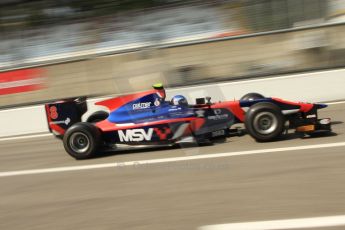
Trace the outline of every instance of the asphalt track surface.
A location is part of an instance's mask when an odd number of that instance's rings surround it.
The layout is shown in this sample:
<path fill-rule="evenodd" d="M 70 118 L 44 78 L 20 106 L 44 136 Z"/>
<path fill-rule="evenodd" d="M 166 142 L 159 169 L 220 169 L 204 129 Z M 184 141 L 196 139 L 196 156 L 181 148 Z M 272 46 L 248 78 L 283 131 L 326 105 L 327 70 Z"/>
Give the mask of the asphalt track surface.
<path fill-rule="evenodd" d="M 337 104 L 320 111 L 320 117 L 331 117 L 334 123 L 333 128 L 335 135 L 315 138 L 300 138 L 290 133 L 285 140 L 268 143 L 257 143 L 247 135 L 240 137 L 233 137 L 211 146 L 133 151 L 106 154 L 96 159 L 76 161 L 65 153 L 60 141 L 51 137 L 47 137 L 0 141 L 0 229 L 136 229 L 140 230 L 183 229 L 197 229 L 201 226 L 228 223 L 345 215 L 345 123 L 345 104 Z M 45 173 L 40 171 L 36 174 L 5 176 L 4 172 L 16 172 L 21 170 L 46 169 L 59 167 L 91 165 L 106 163 L 115 163 L 114 167 Z M 151 164 L 139 163 L 126 166 L 120 162 L 139 162 L 143 160 L 175 158 L 186 157 L 191 159 L 183 161 L 159 162 Z M 213 154 L 238 152 L 238 155 L 212 158 Z M 345 225 L 340 227 L 310 228 L 332 230 L 345 229 Z M 241 152 L 253 150 L 251 155 L 242 155 Z M 192 159 L 203 155 L 212 157 L 202 159 Z M 300 146 L 315 146 L 307 149 L 298 149 Z M 333 147 L 332 143 L 344 143 Z M 275 151 L 276 147 L 283 151 Z"/>

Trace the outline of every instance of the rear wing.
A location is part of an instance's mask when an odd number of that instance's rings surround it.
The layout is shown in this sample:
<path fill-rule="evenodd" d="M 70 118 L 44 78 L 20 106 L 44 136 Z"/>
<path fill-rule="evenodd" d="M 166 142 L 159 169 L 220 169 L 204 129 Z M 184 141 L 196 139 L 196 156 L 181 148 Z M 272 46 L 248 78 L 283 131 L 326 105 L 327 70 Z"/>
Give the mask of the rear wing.
<path fill-rule="evenodd" d="M 62 137 L 67 129 L 74 124 L 78 122 L 81 122 L 81 118 L 83 114 L 87 111 L 86 97 L 81 97 L 77 98 L 67 99 L 46 104 L 45 103 L 45 108 L 48 125 L 49 130 L 55 135 L 59 137 Z"/>

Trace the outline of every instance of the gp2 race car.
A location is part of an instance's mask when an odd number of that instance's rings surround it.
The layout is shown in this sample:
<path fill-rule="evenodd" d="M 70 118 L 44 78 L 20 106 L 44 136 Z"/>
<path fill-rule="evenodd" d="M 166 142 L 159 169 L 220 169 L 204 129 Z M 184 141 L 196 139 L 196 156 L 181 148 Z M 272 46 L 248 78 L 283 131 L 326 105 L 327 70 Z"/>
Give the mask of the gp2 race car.
<path fill-rule="evenodd" d="M 256 93 L 250 93 L 237 100 L 211 103 L 211 98 L 197 98 L 195 104 L 189 105 L 184 97 L 180 95 L 176 96 L 170 101 L 165 101 L 165 91 L 162 84 L 155 85 L 153 90 L 113 98 L 94 103 L 99 106 L 106 106 L 108 113 L 103 110 L 93 113 L 85 122 L 81 122 L 83 114 L 88 110 L 85 98 L 66 99 L 45 105 L 49 129 L 54 135 L 62 139 L 66 152 L 76 159 L 84 159 L 93 157 L 100 151 L 106 149 L 116 149 L 119 144 L 131 145 L 173 145 L 190 141 L 198 143 L 212 142 L 215 138 L 231 136 L 234 124 L 244 123 L 247 133 L 259 142 L 273 141 L 283 134 L 289 127 L 300 133 L 312 135 L 317 132 L 331 132 L 331 123 L 329 118 L 318 119 L 318 110 L 328 106 L 324 104 L 316 104 L 288 101 L 277 98 L 268 98 Z"/>

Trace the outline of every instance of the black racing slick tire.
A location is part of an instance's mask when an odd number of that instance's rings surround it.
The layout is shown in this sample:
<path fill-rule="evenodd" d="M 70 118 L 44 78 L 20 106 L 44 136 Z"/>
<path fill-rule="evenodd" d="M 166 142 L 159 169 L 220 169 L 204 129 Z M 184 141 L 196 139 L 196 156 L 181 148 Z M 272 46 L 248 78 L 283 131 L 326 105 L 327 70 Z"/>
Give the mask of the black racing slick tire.
<path fill-rule="evenodd" d="M 240 100 L 249 101 L 255 100 L 257 99 L 261 99 L 265 98 L 264 96 L 258 93 L 247 93 L 249 94 L 244 94 L 246 95 L 242 96 Z"/>
<path fill-rule="evenodd" d="M 261 142 L 273 141 L 283 133 L 285 121 L 285 117 L 282 113 L 280 108 L 274 104 L 266 102 L 263 102 L 252 105 L 249 109 L 246 114 L 245 121 L 245 126 L 247 131 L 256 141 Z"/>
<path fill-rule="evenodd" d="M 96 123 L 104 120 L 108 118 L 109 115 L 110 114 L 104 111 L 98 111 L 94 113 L 87 119 L 88 124 L 89 123 Z"/>
<path fill-rule="evenodd" d="M 71 156 L 78 160 L 92 158 L 95 154 L 99 147 L 100 143 L 100 130 L 92 124 L 84 122 L 80 122 L 75 124 L 68 129 L 64 135 L 63 140 L 64 147 L 67 153 Z"/>

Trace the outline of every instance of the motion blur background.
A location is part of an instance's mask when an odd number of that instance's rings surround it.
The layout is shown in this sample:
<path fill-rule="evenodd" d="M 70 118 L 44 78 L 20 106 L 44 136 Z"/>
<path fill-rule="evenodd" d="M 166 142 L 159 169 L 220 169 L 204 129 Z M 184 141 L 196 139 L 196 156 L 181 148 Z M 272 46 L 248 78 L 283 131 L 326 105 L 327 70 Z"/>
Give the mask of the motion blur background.
<path fill-rule="evenodd" d="M 146 89 L 155 82 L 162 82 L 168 87 L 273 75 L 345 67 L 345 0 L 216 0 L 212 1 L 194 0 L 43 0 L 1 0 L 0 8 L 0 107 L 14 106 L 41 102 L 61 98 L 85 95 L 90 96 L 133 92 Z"/>

